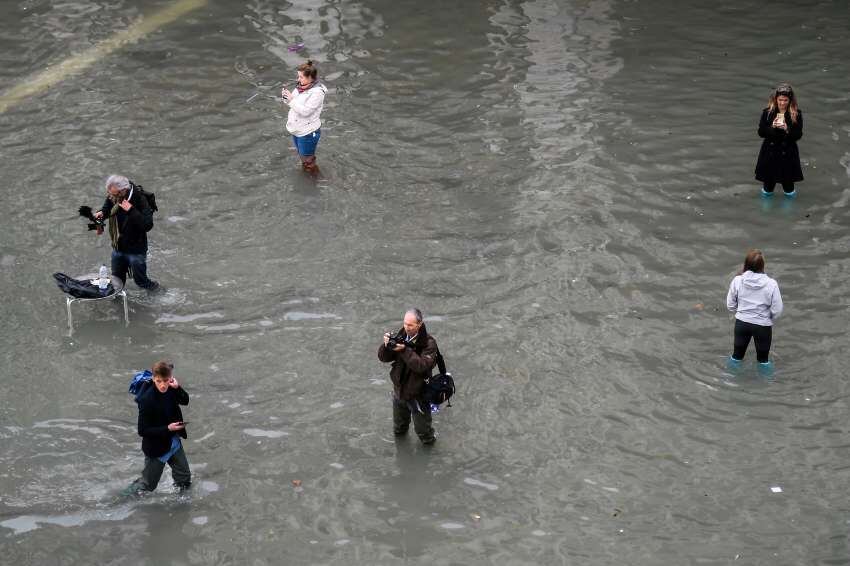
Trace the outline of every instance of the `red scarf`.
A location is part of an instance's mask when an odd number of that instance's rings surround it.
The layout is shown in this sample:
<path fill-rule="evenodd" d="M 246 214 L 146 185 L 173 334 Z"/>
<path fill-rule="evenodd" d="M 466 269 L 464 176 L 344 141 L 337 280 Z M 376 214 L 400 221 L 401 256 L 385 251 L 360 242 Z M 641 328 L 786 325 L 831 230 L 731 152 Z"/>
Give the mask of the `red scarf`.
<path fill-rule="evenodd" d="M 318 84 L 318 80 L 313 80 L 311 83 L 306 86 L 301 86 L 300 82 L 296 84 L 297 92 L 302 93 L 310 89 L 314 86 Z"/>

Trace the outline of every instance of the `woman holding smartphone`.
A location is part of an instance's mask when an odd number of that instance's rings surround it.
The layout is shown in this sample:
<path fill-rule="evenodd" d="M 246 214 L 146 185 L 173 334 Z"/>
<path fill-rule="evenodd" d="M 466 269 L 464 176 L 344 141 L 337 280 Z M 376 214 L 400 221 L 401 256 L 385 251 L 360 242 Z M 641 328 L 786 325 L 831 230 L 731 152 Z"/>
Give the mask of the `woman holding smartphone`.
<path fill-rule="evenodd" d="M 803 180 L 797 141 L 802 137 L 803 117 L 798 107 L 795 95 L 791 86 L 787 84 L 780 84 L 770 96 L 767 107 L 763 110 L 758 129 L 758 134 L 763 140 L 755 171 L 755 178 L 763 183 L 762 195 L 767 197 L 772 196 L 777 183 L 782 185 L 785 196 L 792 198 L 796 196 L 795 183 Z"/>
<path fill-rule="evenodd" d="M 281 94 L 284 102 L 290 107 L 286 127 L 293 138 L 293 142 L 299 154 L 304 170 L 314 175 L 319 172 L 316 161 L 315 151 L 321 135 L 321 122 L 320 117 L 327 88 L 317 80 L 317 70 L 312 61 L 309 60 L 297 67 L 297 83 L 293 92 L 283 87 Z"/>

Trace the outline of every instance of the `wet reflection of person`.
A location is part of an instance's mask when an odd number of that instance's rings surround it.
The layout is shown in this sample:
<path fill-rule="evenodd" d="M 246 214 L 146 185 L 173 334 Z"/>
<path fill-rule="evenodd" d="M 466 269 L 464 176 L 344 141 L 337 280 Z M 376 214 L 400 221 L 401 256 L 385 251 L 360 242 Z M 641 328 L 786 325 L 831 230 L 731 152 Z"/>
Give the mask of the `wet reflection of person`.
<path fill-rule="evenodd" d="M 172 374 L 172 365 L 161 360 L 154 365 L 152 382 L 145 385 L 138 398 L 139 413 L 138 418 L 138 433 L 142 438 L 142 448 L 145 458 L 145 465 L 141 476 L 130 486 L 133 492 L 155 491 L 167 462 L 170 467 L 175 486 L 182 491 L 189 488 L 191 484 L 191 474 L 188 461 L 182 446 L 181 438 L 186 439 L 187 435 L 180 405 L 188 405 L 189 396 Z"/>
<path fill-rule="evenodd" d="M 383 336 L 383 342 L 378 349 L 378 359 L 383 362 L 392 362 L 390 375 L 393 386 L 393 410 L 394 432 L 397 437 L 406 434 L 412 417 L 415 431 L 423 444 L 429 445 L 435 443 L 436 437 L 432 424 L 430 405 L 424 400 L 425 380 L 429 378 L 436 363 L 437 344 L 434 338 L 428 334 L 419 309 L 411 308 L 405 314 L 402 328 L 393 336 L 388 333 Z"/>
<path fill-rule="evenodd" d="M 302 162 L 303 169 L 314 176 L 318 174 L 318 169 L 315 152 L 321 136 L 321 121 L 320 117 L 327 88 L 317 80 L 318 71 L 311 60 L 297 67 L 297 83 L 294 92 L 283 87 L 281 94 L 284 102 L 290 107 L 286 126 L 288 131 L 292 136 L 293 142 Z"/>

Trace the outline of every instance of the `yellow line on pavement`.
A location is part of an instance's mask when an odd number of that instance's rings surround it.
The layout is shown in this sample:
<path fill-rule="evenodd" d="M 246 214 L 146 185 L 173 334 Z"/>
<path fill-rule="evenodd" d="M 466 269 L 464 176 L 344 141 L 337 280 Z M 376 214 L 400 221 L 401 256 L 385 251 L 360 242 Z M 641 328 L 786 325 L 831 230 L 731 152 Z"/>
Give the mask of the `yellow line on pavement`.
<path fill-rule="evenodd" d="M 37 94 L 71 75 L 82 71 L 126 44 L 138 40 L 153 31 L 206 4 L 208 0 L 179 0 L 173 4 L 136 22 L 127 29 L 116 33 L 111 37 L 72 57 L 33 76 L 4 93 L 0 94 L 0 114 L 27 98 Z"/>

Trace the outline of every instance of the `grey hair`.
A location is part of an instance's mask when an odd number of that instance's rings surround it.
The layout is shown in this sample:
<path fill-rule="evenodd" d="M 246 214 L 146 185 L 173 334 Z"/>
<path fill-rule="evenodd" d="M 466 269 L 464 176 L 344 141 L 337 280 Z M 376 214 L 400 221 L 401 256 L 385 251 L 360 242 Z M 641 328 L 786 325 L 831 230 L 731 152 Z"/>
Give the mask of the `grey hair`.
<path fill-rule="evenodd" d="M 423 316 L 421 310 L 417 308 L 413 307 L 414 308 L 410 308 L 405 312 L 405 316 L 408 314 L 413 314 L 416 319 L 417 322 L 420 323 L 423 321 Z"/>
<path fill-rule="evenodd" d="M 107 179 L 105 185 L 107 191 L 110 187 L 114 187 L 119 190 L 126 190 L 130 189 L 130 182 L 128 178 L 122 175 L 110 175 Z"/>

